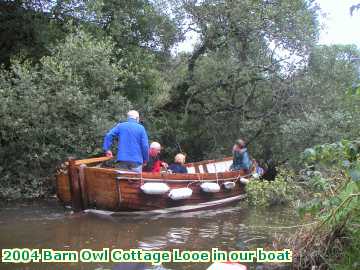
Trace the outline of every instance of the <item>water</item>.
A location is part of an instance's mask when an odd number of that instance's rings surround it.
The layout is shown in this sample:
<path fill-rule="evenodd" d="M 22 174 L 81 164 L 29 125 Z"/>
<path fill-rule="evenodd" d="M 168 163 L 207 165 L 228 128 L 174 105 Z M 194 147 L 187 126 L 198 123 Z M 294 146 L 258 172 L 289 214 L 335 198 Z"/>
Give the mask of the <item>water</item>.
<path fill-rule="evenodd" d="M 57 201 L 40 202 L 17 204 L 0 208 L 0 248 L 51 248 L 57 250 L 79 250 L 85 248 L 100 250 L 105 247 L 112 249 L 117 248 L 127 249 L 134 248 L 140 248 L 146 250 L 169 250 L 176 248 L 183 250 L 210 250 L 215 247 L 226 251 L 235 250 L 253 249 L 257 247 L 271 247 L 273 239 L 279 234 L 286 235 L 292 233 L 295 228 L 284 228 L 284 226 L 292 226 L 299 223 L 299 218 L 295 212 L 285 207 L 281 207 L 258 210 L 248 207 L 245 201 L 235 206 L 210 210 L 164 216 L 145 217 L 119 217 L 113 218 L 88 214 L 72 214 L 61 207 Z M 20 269 L 24 270 L 35 269 L 82 269 L 86 270 L 103 269 L 126 269 L 119 264 L 116 268 L 116 263 L 80 263 L 76 264 L 66 263 L 56 263 L 8 264 L 1 263 L 0 269 Z M 150 265 L 147 269 L 168 269 L 181 270 L 185 269 L 204 270 L 208 267 L 210 263 L 170 263 L 157 268 Z"/>

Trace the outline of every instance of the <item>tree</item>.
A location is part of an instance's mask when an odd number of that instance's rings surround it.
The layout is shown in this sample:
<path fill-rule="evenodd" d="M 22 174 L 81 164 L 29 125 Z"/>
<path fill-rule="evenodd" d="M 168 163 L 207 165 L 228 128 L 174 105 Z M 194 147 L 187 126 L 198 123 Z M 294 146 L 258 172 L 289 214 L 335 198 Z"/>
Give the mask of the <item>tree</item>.
<path fill-rule="evenodd" d="M 172 89 L 170 101 L 161 108 L 159 114 L 164 110 L 170 113 L 176 111 L 175 123 L 165 128 L 164 134 L 168 134 L 172 129 L 172 134 L 190 134 L 180 141 L 195 159 L 203 158 L 208 152 L 214 155 L 229 153 L 229 148 L 236 137 L 241 136 L 251 141 L 263 134 L 265 130 L 276 128 L 278 124 L 277 117 L 285 108 L 292 91 L 292 77 L 297 67 L 286 54 L 295 55 L 305 61 L 309 51 L 316 41 L 318 32 L 317 7 L 308 1 L 245 1 L 181 1 L 182 6 L 192 23 L 190 27 L 200 34 L 200 42 L 188 59 L 185 72 L 183 67 L 179 67 L 175 72 L 183 76 Z M 266 151 L 259 146 L 257 152 Z"/>
<path fill-rule="evenodd" d="M 38 66 L 33 66 L 28 62 L 14 62 L 10 71 L 2 70 L 0 76 L 0 123 L 1 127 L 0 138 L 1 149 L 0 158 L 3 161 L 1 165 L 0 196 L 9 198 L 20 197 L 34 197 L 44 195 L 48 189 L 52 187 L 49 181 L 56 165 L 63 161 L 65 157 L 70 155 L 81 156 L 88 156 L 102 152 L 101 147 L 103 135 L 112 125 L 125 116 L 131 104 L 116 89 L 121 82 L 119 78 L 126 77 L 126 72 L 116 65 L 112 54 L 114 45 L 109 39 L 99 41 L 80 30 L 67 36 L 64 42 L 58 44 L 52 51 L 51 55 L 42 58 Z"/>
<path fill-rule="evenodd" d="M 296 153 L 300 152 L 307 147 L 316 144 L 356 138 L 359 131 L 358 126 L 356 123 L 359 118 L 359 99 L 355 96 L 351 95 L 351 88 L 359 83 L 359 63 L 351 60 L 355 57 L 358 57 L 360 53 L 356 46 L 350 45 L 333 45 L 331 46 L 316 46 L 311 52 L 308 65 L 298 72 L 294 79 L 294 95 L 291 101 L 288 112 L 283 119 L 281 127 L 281 138 L 283 150 L 278 150 L 279 153 L 287 152 L 290 147 L 293 151 L 293 157 L 297 157 Z"/>
<path fill-rule="evenodd" d="M 65 34 L 61 28 L 59 22 L 52 20 L 50 14 L 39 12 L 33 9 L 29 9 L 25 2 L 26 1 L 0 1 L 0 64 L 4 64 L 6 67 L 10 67 L 10 61 L 12 57 L 21 55 L 25 59 L 31 59 L 36 62 L 43 56 L 49 53 L 48 49 L 49 45 L 64 37 Z"/>

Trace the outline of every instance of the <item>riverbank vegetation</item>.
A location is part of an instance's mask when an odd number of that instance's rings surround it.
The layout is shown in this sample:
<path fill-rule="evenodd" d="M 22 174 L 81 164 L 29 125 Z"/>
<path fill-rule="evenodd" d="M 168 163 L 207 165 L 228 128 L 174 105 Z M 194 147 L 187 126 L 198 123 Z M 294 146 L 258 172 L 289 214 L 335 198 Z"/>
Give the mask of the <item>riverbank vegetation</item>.
<path fill-rule="evenodd" d="M 343 140 L 339 142 L 330 144 L 318 145 L 313 148 L 307 149 L 304 153 L 304 158 L 306 163 L 311 165 L 317 173 L 311 177 L 316 179 L 316 184 L 315 188 L 318 193 L 313 193 L 313 199 L 306 202 L 300 209 L 301 214 L 308 214 L 319 222 L 305 230 L 298 231 L 288 242 L 293 249 L 295 254 L 295 268 L 300 269 L 310 269 L 315 266 L 321 269 L 327 269 L 331 268 L 340 269 L 356 269 L 359 265 L 359 258 L 355 255 L 360 253 L 360 230 L 359 230 L 360 218 L 360 140 L 350 141 Z"/>
<path fill-rule="evenodd" d="M 248 200 L 249 204 L 259 207 L 280 204 L 287 204 L 298 209 L 299 214 L 304 218 L 305 225 L 300 225 L 298 230 L 289 238 L 280 237 L 276 242 L 277 247 L 284 245 L 283 248 L 290 248 L 293 252 L 293 269 L 355 269 L 360 265 L 358 256 L 360 249 L 360 140 L 349 141 L 343 140 L 336 143 L 317 145 L 304 151 L 302 157 L 303 169 L 297 174 L 286 173 L 282 176 L 283 170 L 274 181 L 254 180 L 247 185 Z"/>
<path fill-rule="evenodd" d="M 259 207 L 266 207 L 284 204 L 287 205 L 294 205 L 298 199 L 304 191 L 301 186 L 298 185 L 295 178 L 295 172 L 289 169 L 281 168 L 276 177 L 273 181 L 268 181 L 264 179 L 252 179 L 246 186 L 247 200 L 249 205 Z"/>

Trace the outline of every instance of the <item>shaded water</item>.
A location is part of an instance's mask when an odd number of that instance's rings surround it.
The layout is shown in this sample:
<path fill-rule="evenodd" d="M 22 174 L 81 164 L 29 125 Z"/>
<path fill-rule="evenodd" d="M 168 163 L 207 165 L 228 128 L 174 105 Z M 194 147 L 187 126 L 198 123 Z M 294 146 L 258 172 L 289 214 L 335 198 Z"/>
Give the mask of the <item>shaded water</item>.
<path fill-rule="evenodd" d="M 64 209 L 55 201 L 48 201 L 7 206 L 0 208 L 0 248 L 19 248 L 26 247 L 32 249 L 50 248 L 58 250 L 79 250 L 85 248 L 100 250 L 105 247 L 112 249 L 117 248 L 127 249 L 138 248 L 149 250 L 169 250 L 176 248 L 183 250 L 210 250 L 215 247 L 227 251 L 269 246 L 276 234 L 290 234 L 293 229 L 275 228 L 295 225 L 300 221 L 295 211 L 282 207 L 258 210 L 250 208 L 243 202 L 231 207 L 188 213 L 149 217 L 103 217 L 92 214 L 72 214 Z M 8 264 L 0 263 L 0 269 L 84 269 L 88 270 L 101 269 L 125 269 L 114 264 L 96 263 L 61 264 L 57 263 Z M 200 270 L 208 268 L 209 263 L 174 263 L 166 264 L 162 268 L 149 266 L 149 269 L 173 269 L 177 270 L 188 269 Z"/>

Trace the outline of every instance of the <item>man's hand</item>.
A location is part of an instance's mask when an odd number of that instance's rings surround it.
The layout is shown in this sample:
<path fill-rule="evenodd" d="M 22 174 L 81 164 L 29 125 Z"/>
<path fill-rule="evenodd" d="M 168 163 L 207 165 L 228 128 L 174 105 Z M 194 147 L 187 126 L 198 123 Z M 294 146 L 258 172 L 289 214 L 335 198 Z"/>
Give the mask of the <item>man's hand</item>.
<path fill-rule="evenodd" d="M 161 165 L 163 167 L 166 169 L 168 168 L 168 164 L 166 162 L 162 162 Z"/>
<path fill-rule="evenodd" d="M 105 155 L 108 157 L 112 158 L 113 156 L 113 155 L 112 151 L 108 150 L 109 151 L 106 151 Z"/>

